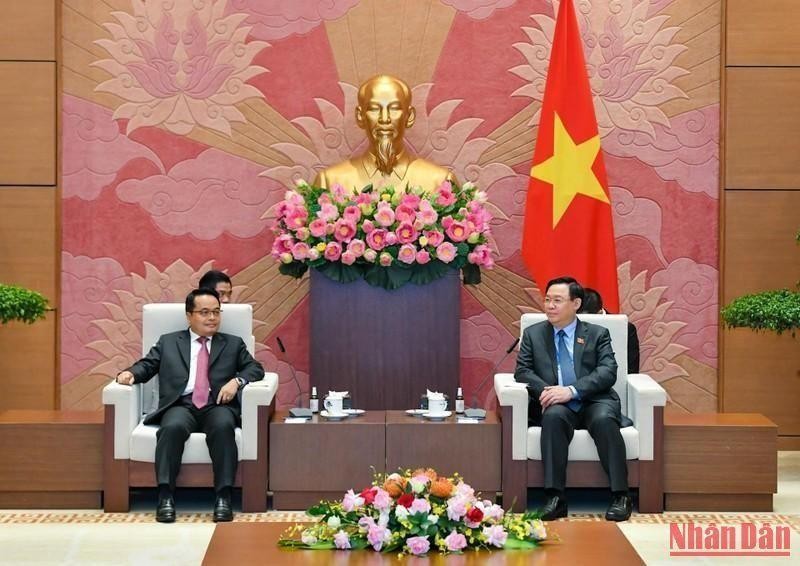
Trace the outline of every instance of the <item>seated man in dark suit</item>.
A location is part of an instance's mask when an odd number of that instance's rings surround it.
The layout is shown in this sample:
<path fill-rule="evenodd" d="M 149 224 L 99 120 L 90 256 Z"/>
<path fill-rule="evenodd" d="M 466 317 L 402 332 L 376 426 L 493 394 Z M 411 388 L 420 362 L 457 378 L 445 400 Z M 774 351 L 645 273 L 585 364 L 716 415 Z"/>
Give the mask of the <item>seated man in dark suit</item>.
<path fill-rule="evenodd" d="M 639 373 L 640 361 L 640 346 L 636 326 L 629 321 L 628 326 L 627 352 L 628 368 L 628 373 L 631 374 Z M 603 301 L 601 296 L 596 290 L 589 288 L 584 288 L 585 297 L 581 307 L 577 313 L 598 314 L 608 314 L 603 305 Z"/>
<path fill-rule="evenodd" d="M 214 509 L 214 521 L 232 521 L 231 495 L 238 461 L 234 430 L 240 423 L 241 409 L 237 396 L 238 390 L 248 382 L 262 380 L 265 369 L 250 355 L 241 337 L 218 333 L 221 317 L 220 300 L 215 290 L 197 288 L 186 297 L 186 313 L 189 329 L 163 335 L 145 357 L 117 375 L 117 382 L 126 385 L 146 382 L 159 374 L 159 401 L 157 410 L 145 417 L 144 424 L 159 424 L 154 465 L 160 494 L 155 518 L 160 522 L 175 522 L 174 489 L 186 441 L 192 432 L 204 432 L 213 466 L 216 501 Z"/>
<path fill-rule="evenodd" d="M 232 292 L 232 283 L 230 277 L 222 271 L 216 270 L 210 270 L 203 275 L 199 281 L 198 287 L 216 290 L 219 296 L 220 303 L 225 304 L 231 302 Z"/>
<path fill-rule="evenodd" d="M 541 447 L 546 499 L 542 520 L 551 520 L 568 515 L 568 508 L 565 493 L 569 444 L 577 428 L 587 428 L 595 443 L 602 465 L 609 477 L 613 498 L 606 514 L 606 520 L 623 521 L 630 517 L 632 505 L 628 492 L 626 451 L 620 428 L 622 415 L 619 397 L 613 388 L 617 375 L 617 366 L 608 330 L 600 326 L 582 322 L 576 316 L 584 298 L 584 290 L 572 277 L 562 277 L 548 282 L 545 294 L 545 309 L 548 320 L 526 328 L 522 338 L 515 373 L 516 381 L 527 384 L 534 421 L 541 426 Z"/>

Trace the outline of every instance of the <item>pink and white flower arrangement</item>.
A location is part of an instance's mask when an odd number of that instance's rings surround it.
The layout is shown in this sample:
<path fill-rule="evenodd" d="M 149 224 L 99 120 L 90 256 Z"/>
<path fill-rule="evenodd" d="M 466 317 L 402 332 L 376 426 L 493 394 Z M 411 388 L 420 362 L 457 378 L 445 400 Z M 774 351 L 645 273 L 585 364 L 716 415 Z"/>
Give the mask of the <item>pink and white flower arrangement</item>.
<path fill-rule="evenodd" d="M 351 193 L 336 183 L 328 190 L 302 182 L 285 193 L 284 198 L 275 208 L 277 216 L 273 229 L 275 236 L 272 248 L 272 256 L 281 263 L 280 272 L 300 278 L 310 266 L 339 281 L 351 281 L 363 276 L 371 284 L 395 288 L 409 281 L 419 284 L 427 283 L 445 275 L 449 268 L 463 270 L 465 284 L 480 282 L 480 268 L 493 268 L 494 262 L 489 244 L 491 216 L 486 207 L 486 195 L 469 182 L 459 186 L 446 180 L 430 193 L 412 188 L 402 192 L 388 185 L 378 189 L 370 185 L 356 193 Z M 376 270 L 389 270 L 394 275 L 390 278 L 377 276 Z M 316 248 L 319 254 L 309 253 Z"/>
<path fill-rule="evenodd" d="M 371 549 L 381 552 L 396 552 L 419 556 L 434 551 L 445 553 L 462 553 L 469 548 L 482 549 L 534 548 L 548 537 L 544 525 L 536 513 L 513 514 L 507 512 L 489 500 L 483 499 L 457 475 L 450 477 L 441 476 L 429 468 L 387 475 L 377 474 L 372 485 L 358 493 L 351 489 L 339 501 L 323 501 L 306 512 L 318 520 L 313 525 L 299 524 L 292 527 L 279 539 L 279 546 L 298 548 L 340 550 Z"/>

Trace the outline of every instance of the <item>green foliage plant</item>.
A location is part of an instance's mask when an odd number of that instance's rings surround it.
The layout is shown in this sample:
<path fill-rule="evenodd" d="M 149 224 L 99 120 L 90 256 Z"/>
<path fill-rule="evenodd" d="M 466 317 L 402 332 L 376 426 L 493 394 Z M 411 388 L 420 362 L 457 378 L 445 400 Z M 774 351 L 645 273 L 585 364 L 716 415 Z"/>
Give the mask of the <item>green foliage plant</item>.
<path fill-rule="evenodd" d="M 38 320 L 45 318 L 45 313 L 49 308 L 47 299 L 40 293 L 17 286 L 0 284 L 0 324 L 5 324 L 11 321 L 20 321 L 26 323 L 31 324 Z"/>

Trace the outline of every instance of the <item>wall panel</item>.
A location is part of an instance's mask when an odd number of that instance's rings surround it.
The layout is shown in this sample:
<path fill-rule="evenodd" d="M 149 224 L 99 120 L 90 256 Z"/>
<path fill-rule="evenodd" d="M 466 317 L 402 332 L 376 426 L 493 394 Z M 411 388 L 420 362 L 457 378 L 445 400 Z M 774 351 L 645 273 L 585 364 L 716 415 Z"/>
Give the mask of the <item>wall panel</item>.
<path fill-rule="evenodd" d="M 0 283 L 20 285 L 40 292 L 48 298 L 52 305 L 57 305 L 57 263 L 56 218 L 57 191 L 53 187 L 0 187 L 0 209 L 3 213 L 0 217 Z M 4 364 L 0 359 L 0 373 Z"/>
<path fill-rule="evenodd" d="M 55 355 L 56 335 L 56 314 L 52 312 L 47 314 L 46 320 L 30 325 L 14 322 L 0 326 L 0 359 L 3 363 L 0 367 L 0 383 L 2 383 L 2 395 L 0 395 L 0 410 L 11 409 L 56 409 Z"/>
<path fill-rule="evenodd" d="M 725 194 L 725 244 L 724 303 L 744 294 L 785 287 L 792 288 L 800 279 L 800 247 L 795 242 L 795 235 L 800 226 L 800 191 L 775 191 L 759 190 L 735 191 L 727 190 Z"/>
<path fill-rule="evenodd" d="M 727 0 L 727 66 L 800 66 L 800 43 L 797 39 L 797 24 L 800 20 L 800 3 L 796 0 Z"/>
<path fill-rule="evenodd" d="M 56 0 L 6 0 L 2 5 L 2 18 L 0 25 L 0 60 L 24 60 L 55 61 L 56 17 Z"/>
<path fill-rule="evenodd" d="M 0 62 L 0 122 L 3 126 L 0 130 L 0 185 L 56 185 L 56 64 L 48 62 Z"/>
<path fill-rule="evenodd" d="M 726 177 L 726 188 L 800 188 L 800 168 L 797 163 L 800 152 L 800 68 L 727 68 L 726 149 L 725 169 Z"/>

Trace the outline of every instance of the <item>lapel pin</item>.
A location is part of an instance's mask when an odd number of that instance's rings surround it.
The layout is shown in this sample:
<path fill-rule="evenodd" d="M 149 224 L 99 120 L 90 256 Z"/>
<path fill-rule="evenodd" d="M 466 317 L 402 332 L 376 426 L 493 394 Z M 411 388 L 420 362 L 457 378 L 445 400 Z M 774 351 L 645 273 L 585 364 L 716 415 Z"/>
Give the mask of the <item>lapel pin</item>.
<path fill-rule="evenodd" d="M 578 344 L 585 344 L 585 342 L 584 338 L 580 337 L 579 336 L 576 340 Z"/>

